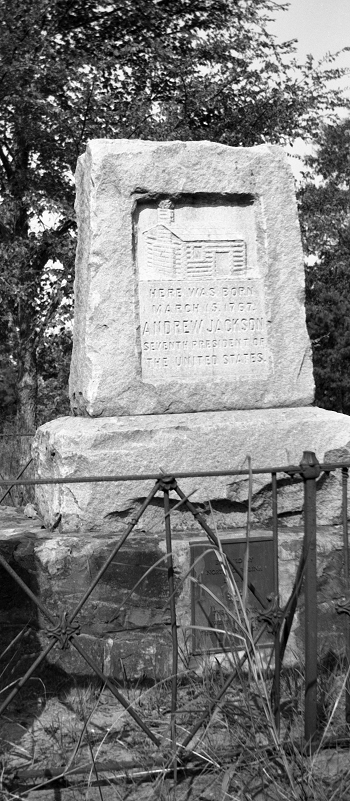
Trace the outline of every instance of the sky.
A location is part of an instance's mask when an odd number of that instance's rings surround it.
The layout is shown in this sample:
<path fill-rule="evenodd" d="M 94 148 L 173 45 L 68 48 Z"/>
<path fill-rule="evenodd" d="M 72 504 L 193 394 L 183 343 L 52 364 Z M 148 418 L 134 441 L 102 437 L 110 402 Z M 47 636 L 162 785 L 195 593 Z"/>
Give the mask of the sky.
<path fill-rule="evenodd" d="M 312 54 L 316 60 L 322 59 L 327 53 L 335 53 L 347 46 L 350 48 L 350 0 L 290 0 L 288 11 L 276 11 L 275 20 L 269 27 L 270 32 L 274 34 L 279 42 L 296 38 L 298 42 L 296 43 L 297 51 L 295 55 L 297 59 L 303 61 L 308 54 Z M 298 158 L 292 156 L 302 156 L 311 148 L 304 144 L 301 140 L 297 140 L 291 152 L 291 165 L 296 178 L 298 178 L 302 167 Z M 347 67 L 350 71 L 350 51 L 342 54 L 332 66 Z M 338 84 L 345 89 L 350 98 L 350 74 Z"/>
<path fill-rule="evenodd" d="M 287 11 L 276 11 L 276 21 L 270 25 L 271 32 L 275 34 L 280 41 L 296 38 L 298 39 L 298 54 L 302 59 L 311 52 L 316 58 L 320 58 L 328 52 L 335 52 L 346 46 L 350 46 L 350 0 L 291 0 Z M 350 67 L 350 52 L 342 56 L 342 66 Z"/>

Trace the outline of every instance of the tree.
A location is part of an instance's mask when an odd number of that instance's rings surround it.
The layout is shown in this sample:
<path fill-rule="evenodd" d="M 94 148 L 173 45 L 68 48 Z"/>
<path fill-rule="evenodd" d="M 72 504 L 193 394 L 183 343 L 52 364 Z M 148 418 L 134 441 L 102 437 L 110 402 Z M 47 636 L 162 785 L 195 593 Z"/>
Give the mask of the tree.
<path fill-rule="evenodd" d="M 312 343 L 316 390 L 316 403 L 322 407 L 350 415 L 350 295 L 349 286 L 350 264 L 350 120 L 346 119 L 340 123 L 324 127 L 320 134 L 317 153 L 308 159 L 309 174 L 299 194 L 302 232 L 306 256 L 306 292 L 307 322 Z"/>
<path fill-rule="evenodd" d="M 293 61 L 293 43 L 277 45 L 266 29 L 267 20 L 280 6 L 272 0 L 73 0 L 2 0 L 0 11 L 0 187 L 1 211 L 0 234 L 0 287 L 4 305 L 0 317 L 7 347 L 7 366 L 17 370 L 17 420 L 20 431 L 34 431 L 37 419 L 38 357 L 45 374 L 42 357 L 55 321 L 61 315 L 64 301 L 71 296 L 76 231 L 73 207 L 74 190 L 72 177 L 78 155 L 84 150 L 88 137 L 132 137 L 170 139 L 211 139 L 232 145 L 252 145 L 266 141 L 283 142 L 298 135 L 315 132 L 326 107 L 330 114 L 339 104 L 339 93 L 328 89 L 328 79 L 340 73 L 336 69 L 320 70 L 310 57 L 302 68 Z"/>

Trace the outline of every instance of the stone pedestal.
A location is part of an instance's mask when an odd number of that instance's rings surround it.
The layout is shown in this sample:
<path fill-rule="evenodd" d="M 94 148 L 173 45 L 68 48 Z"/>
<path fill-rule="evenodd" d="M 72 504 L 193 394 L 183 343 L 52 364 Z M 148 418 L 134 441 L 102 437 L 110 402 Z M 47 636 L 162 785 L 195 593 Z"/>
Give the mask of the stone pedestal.
<path fill-rule="evenodd" d="M 344 447 L 350 440 L 350 417 L 314 407 L 152 416 L 116 417 L 95 419 L 77 418 L 60 418 L 41 427 L 37 432 L 33 447 L 37 476 L 41 478 L 57 478 L 102 475 L 131 475 L 149 473 L 205 472 L 215 470 L 239 470 L 247 467 L 247 455 L 251 455 L 253 468 L 299 464 L 304 450 L 313 450 L 321 462 L 328 450 Z M 37 499 L 46 525 L 51 526 L 57 523 L 61 532 L 124 531 L 155 483 L 149 480 L 110 483 L 45 485 L 37 487 Z M 179 479 L 180 488 L 205 509 L 211 503 L 216 512 L 218 528 L 223 531 L 245 525 L 248 493 L 247 477 L 216 477 Z M 256 499 L 253 505 L 253 522 L 259 523 L 266 519 L 267 489 L 270 484 L 270 474 L 254 477 Z M 288 520 L 293 509 L 300 519 L 302 504 L 301 486 L 291 485 L 283 488 L 280 512 Z M 137 526 L 138 530 L 164 531 L 163 512 L 159 500 L 154 498 Z M 173 511 L 172 522 L 173 530 L 190 531 L 199 530 L 190 514 L 181 509 Z M 328 523 L 332 521 L 333 505 L 329 505 Z"/>
<path fill-rule="evenodd" d="M 164 537 L 157 536 L 152 532 L 138 532 L 132 535 L 106 572 L 79 616 L 82 645 L 108 674 L 120 679 L 164 678 L 171 675 L 171 633 Z M 91 583 L 91 576 L 96 573 L 115 545 L 116 538 L 113 534 L 94 536 L 90 533 L 60 536 L 54 532 L 50 537 L 29 543 L 33 553 L 31 567 L 35 564 L 37 589 L 42 599 L 55 615 L 60 608 L 72 610 Z M 318 530 L 318 551 L 317 564 L 319 599 L 319 652 L 324 655 L 332 648 L 336 652 L 344 638 L 344 616 L 334 616 L 334 603 L 344 592 L 342 577 L 342 538 L 340 528 L 322 525 Z M 189 543 L 204 542 L 198 528 L 190 537 L 179 531 L 174 534 L 173 543 L 179 646 L 179 674 L 183 675 L 188 669 L 200 669 L 203 663 L 201 656 L 193 654 L 191 609 L 190 552 Z M 281 526 L 279 538 L 279 566 L 281 603 L 285 604 L 292 589 L 296 568 L 302 550 L 303 528 L 299 526 L 285 527 Z M 303 595 L 296 616 L 285 661 L 291 665 L 303 658 Z M 66 651 L 54 650 L 48 658 L 69 673 L 86 674 L 90 669 L 73 648 Z M 132 593 L 136 583 L 151 565 L 158 565 Z M 266 527 L 255 527 L 254 536 L 264 537 L 268 533 Z M 230 539 L 244 537 L 246 529 L 235 529 Z M 39 626 L 45 628 L 46 622 L 39 613 Z M 15 560 L 22 566 L 19 552 Z M 46 637 L 40 633 L 41 641 L 46 644 Z M 223 658 L 218 651 L 215 659 Z M 208 657 L 204 653 L 204 664 Z M 229 532 L 224 532 L 226 540 Z"/>

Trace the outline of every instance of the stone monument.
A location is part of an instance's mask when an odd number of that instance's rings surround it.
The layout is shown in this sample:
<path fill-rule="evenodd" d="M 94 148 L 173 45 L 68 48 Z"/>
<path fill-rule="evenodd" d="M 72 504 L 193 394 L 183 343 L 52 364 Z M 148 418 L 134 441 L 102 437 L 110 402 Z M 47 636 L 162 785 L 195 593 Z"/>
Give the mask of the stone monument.
<path fill-rule="evenodd" d="M 38 430 L 33 448 L 39 478 L 126 474 L 241 469 L 250 453 L 254 467 L 298 463 L 304 450 L 314 450 L 321 461 L 327 450 L 343 446 L 350 440 L 350 418 L 313 407 L 313 386 L 311 351 L 305 321 L 303 260 L 292 175 L 283 149 L 273 146 L 235 148 L 208 142 L 169 142 L 94 140 L 77 163 L 77 192 L 78 242 L 76 263 L 74 341 L 70 379 L 72 416 L 51 421 Z M 149 492 L 150 482 L 55 485 L 38 487 L 37 500 L 45 522 L 56 528 L 61 543 L 88 533 L 92 543 L 105 534 L 123 531 Z M 218 478 L 185 478 L 180 484 L 204 510 L 210 503 L 216 510 L 219 530 L 234 537 L 234 529 L 245 524 L 246 479 Z M 139 523 L 130 551 L 164 553 L 163 514 L 160 502 L 154 500 Z M 172 522 L 178 557 L 185 571 L 188 567 L 189 542 L 201 535 L 190 515 L 181 509 L 173 511 Z M 156 617 L 140 613 L 145 626 Z M 284 508 L 293 512 L 293 502 L 287 501 Z"/>
<path fill-rule="evenodd" d="M 313 385 L 310 349 L 305 323 L 302 255 L 292 179 L 282 151 L 277 148 L 232 148 L 210 143 L 103 141 L 92 142 L 86 154 L 79 161 L 77 173 L 77 209 L 79 224 L 79 240 L 77 256 L 75 330 L 70 386 L 73 412 L 86 417 L 105 417 L 304 406 L 313 402 Z"/>

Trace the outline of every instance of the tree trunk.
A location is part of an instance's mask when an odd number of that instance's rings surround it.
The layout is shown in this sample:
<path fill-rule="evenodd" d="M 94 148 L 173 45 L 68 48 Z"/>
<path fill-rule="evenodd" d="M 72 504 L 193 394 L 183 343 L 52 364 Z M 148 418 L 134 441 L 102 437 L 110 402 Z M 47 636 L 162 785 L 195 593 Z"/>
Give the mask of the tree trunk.
<path fill-rule="evenodd" d="M 20 347 L 18 370 L 18 396 L 17 419 L 17 430 L 19 434 L 25 434 L 34 433 L 36 428 L 37 408 L 37 370 L 35 349 L 31 344 L 26 343 L 21 349 Z"/>
<path fill-rule="evenodd" d="M 18 397 L 16 426 L 18 437 L 16 440 L 18 447 L 18 468 L 17 475 L 31 459 L 31 450 L 32 436 L 36 429 L 37 407 L 37 369 L 35 348 L 29 340 L 19 348 L 18 361 Z M 19 505 L 23 505 L 34 500 L 34 487 L 20 487 L 17 497 Z M 23 475 L 23 478 L 30 478 L 34 477 L 32 465 L 28 465 Z"/>

